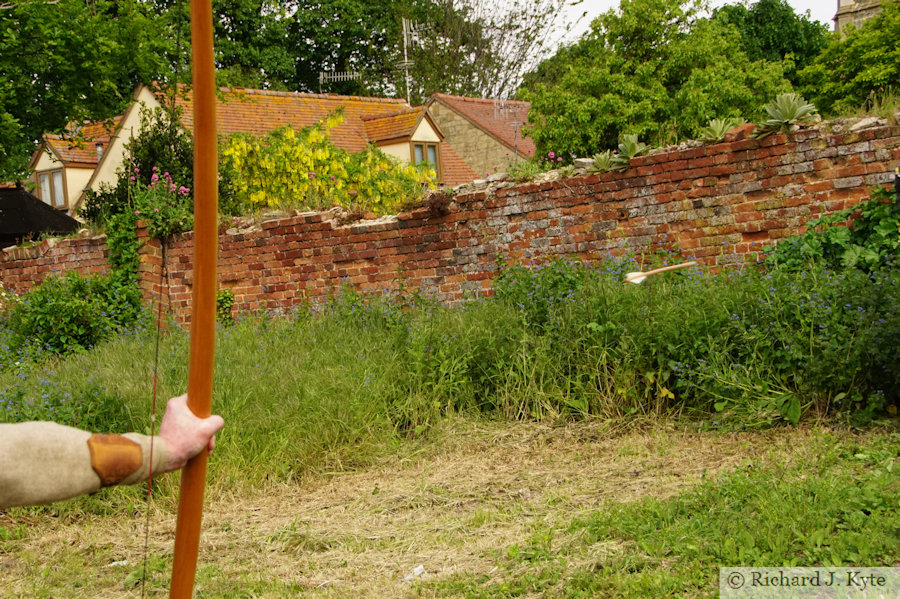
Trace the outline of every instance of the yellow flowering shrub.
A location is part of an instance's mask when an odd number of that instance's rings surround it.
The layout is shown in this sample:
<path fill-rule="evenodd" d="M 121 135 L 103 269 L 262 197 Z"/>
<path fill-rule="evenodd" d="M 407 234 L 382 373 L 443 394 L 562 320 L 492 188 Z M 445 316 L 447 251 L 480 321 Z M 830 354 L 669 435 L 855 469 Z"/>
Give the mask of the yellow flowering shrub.
<path fill-rule="evenodd" d="M 404 165 L 372 146 L 357 154 L 350 154 L 334 145 L 329 138 L 329 131 L 343 122 L 343 115 L 336 111 L 317 124 L 298 130 L 288 126 L 278 128 L 263 138 L 245 134 L 235 134 L 224 140 L 221 152 L 221 166 L 224 180 L 228 181 L 236 201 L 255 209 L 277 208 L 322 210 L 337 205 L 356 211 L 368 211 L 383 214 L 397 211 L 402 204 L 421 195 L 426 188 L 433 188 L 435 184 L 434 169 L 420 169 L 413 165 Z"/>

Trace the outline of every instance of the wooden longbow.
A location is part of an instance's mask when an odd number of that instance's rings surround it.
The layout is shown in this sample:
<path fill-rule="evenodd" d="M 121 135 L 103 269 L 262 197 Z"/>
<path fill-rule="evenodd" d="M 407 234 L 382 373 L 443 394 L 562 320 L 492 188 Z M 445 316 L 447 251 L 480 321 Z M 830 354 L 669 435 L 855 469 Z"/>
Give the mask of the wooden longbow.
<path fill-rule="evenodd" d="M 191 21 L 194 137 L 194 252 L 191 329 L 188 383 L 188 406 L 199 418 L 211 415 L 211 404 L 215 338 L 216 272 L 218 238 L 217 207 L 217 171 L 216 96 L 213 49 L 212 0 L 191 0 Z M 207 452 L 202 452 L 187 463 L 182 472 L 170 593 L 170 599 L 188 599 L 192 596 L 198 553 L 207 465 Z"/>

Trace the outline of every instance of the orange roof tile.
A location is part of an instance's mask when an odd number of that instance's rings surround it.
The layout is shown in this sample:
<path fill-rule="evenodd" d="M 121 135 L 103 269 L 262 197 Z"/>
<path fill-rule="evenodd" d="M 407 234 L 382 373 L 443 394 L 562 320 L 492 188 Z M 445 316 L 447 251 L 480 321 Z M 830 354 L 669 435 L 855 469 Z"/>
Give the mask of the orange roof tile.
<path fill-rule="evenodd" d="M 424 107 L 420 106 L 401 111 L 394 114 L 379 116 L 368 116 L 362 117 L 368 140 L 374 142 L 412 136 L 424 113 Z"/>
<path fill-rule="evenodd" d="M 521 133 L 522 125 L 527 123 L 531 103 L 522 101 L 484 99 L 455 96 L 444 94 L 434 94 L 432 101 L 440 101 L 462 116 L 468 119 L 481 129 L 499 140 L 510 148 L 518 147 L 519 152 L 531 156 L 535 155 L 536 150 L 533 140 L 529 138 L 523 138 Z"/>
<path fill-rule="evenodd" d="M 340 107 L 344 108 L 344 122 L 330 131 L 330 138 L 335 145 L 351 153 L 363 150 L 369 141 L 363 118 L 393 114 L 409 107 L 405 100 L 291 92 L 234 88 L 223 88 L 217 103 L 217 127 L 220 134 L 243 132 L 259 135 L 264 135 L 281 126 L 288 125 L 299 128 L 315 124 Z M 193 130 L 193 97 L 191 89 L 183 88 L 176 96 L 175 104 L 183 108 L 182 123 L 186 129 Z"/>
<path fill-rule="evenodd" d="M 44 139 L 54 152 L 65 165 L 82 164 L 94 166 L 98 165 L 97 145 L 101 145 L 104 153 L 108 147 L 110 139 L 122 117 L 121 115 L 108 120 L 84 124 L 80 126 L 70 126 L 71 133 L 64 136 L 53 134 L 45 134 Z"/>
<path fill-rule="evenodd" d="M 478 178 L 476 174 L 448 144 L 441 144 L 442 176 L 442 183 L 451 187 L 471 182 Z"/>

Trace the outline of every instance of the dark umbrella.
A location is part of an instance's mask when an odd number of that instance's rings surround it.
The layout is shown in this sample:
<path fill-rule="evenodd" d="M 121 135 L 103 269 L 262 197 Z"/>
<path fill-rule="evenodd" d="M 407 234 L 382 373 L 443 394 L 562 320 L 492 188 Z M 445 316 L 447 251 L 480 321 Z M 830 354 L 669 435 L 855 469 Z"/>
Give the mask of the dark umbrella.
<path fill-rule="evenodd" d="M 0 248 L 18 244 L 23 240 L 43 234 L 68 234 L 77 230 L 81 225 L 77 220 L 49 206 L 20 186 L 13 188 L 0 188 Z"/>

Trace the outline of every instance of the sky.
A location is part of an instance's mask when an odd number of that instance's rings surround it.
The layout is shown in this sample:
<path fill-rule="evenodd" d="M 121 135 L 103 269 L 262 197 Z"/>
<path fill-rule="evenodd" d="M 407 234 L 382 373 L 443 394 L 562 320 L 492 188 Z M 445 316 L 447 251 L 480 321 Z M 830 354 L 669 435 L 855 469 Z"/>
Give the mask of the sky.
<path fill-rule="evenodd" d="M 788 4 L 794 8 L 795 12 L 804 13 L 809 9 L 811 18 L 827 25 L 829 30 L 833 29 L 833 18 L 837 8 L 837 0 L 788 0 Z M 587 12 L 587 16 L 579 23 L 575 33 L 580 34 L 587 30 L 592 19 L 611 8 L 616 8 L 619 4 L 619 0 L 583 0 L 579 5 L 569 8 L 570 18 L 577 18 L 582 12 Z M 740 0 L 711 0 L 710 4 L 713 8 L 727 4 L 740 3 Z M 569 39 L 577 39 L 577 37 L 565 36 Z"/>

